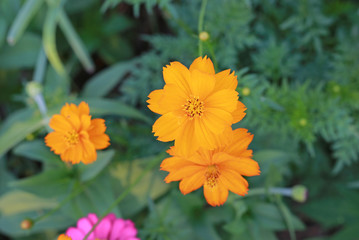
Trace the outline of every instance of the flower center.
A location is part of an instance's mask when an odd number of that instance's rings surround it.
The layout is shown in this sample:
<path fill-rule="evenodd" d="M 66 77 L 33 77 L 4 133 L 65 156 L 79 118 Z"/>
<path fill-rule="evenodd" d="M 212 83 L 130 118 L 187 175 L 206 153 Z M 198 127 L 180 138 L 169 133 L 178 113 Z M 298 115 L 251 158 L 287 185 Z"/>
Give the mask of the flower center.
<path fill-rule="evenodd" d="M 65 136 L 65 138 L 66 142 L 70 145 L 74 145 L 78 143 L 79 141 L 79 134 L 74 130 L 70 131 Z"/>
<path fill-rule="evenodd" d="M 212 188 L 216 186 L 218 181 L 218 176 L 219 178 L 220 173 L 216 165 L 211 165 L 207 167 L 207 170 L 205 174 L 206 182 L 207 185 Z"/>
<path fill-rule="evenodd" d="M 203 101 L 201 101 L 200 102 L 199 97 L 194 97 L 190 99 L 188 99 L 186 100 L 186 104 L 184 104 L 184 109 L 186 113 L 187 116 L 191 119 L 192 119 L 196 116 L 200 116 L 201 117 L 204 111 L 204 105 Z"/>

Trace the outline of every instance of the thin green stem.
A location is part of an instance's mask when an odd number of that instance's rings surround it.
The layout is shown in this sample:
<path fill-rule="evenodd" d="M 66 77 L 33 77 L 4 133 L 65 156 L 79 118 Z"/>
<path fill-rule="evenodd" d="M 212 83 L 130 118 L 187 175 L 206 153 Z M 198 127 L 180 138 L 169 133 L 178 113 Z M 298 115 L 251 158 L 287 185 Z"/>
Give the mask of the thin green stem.
<path fill-rule="evenodd" d="M 79 188 L 73 192 L 60 202 L 60 204 L 55 208 L 43 215 L 38 217 L 32 221 L 35 223 L 38 222 L 50 216 L 54 213 L 60 209 L 69 201 L 75 197 L 83 191 L 86 188 L 83 187 Z M 87 184 L 91 182 L 90 180 Z"/>
<path fill-rule="evenodd" d="M 163 10 L 168 19 L 171 19 L 180 27 L 189 35 L 192 36 L 196 36 L 196 33 L 192 30 L 190 26 L 185 23 L 185 22 L 178 18 L 175 18 L 168 9 L 164 8 L 164 10 Z"/>
<path fill-rule="evenodd" d="M 47 64 L 47 60 L 45 52 L 42 46 L 41 47 L 38 56 L 36 66 L 35 65 L 35 70 L 33 76 L 33 81 L 40 83 L 44 82 L 43 81 L 46 68 Z"/>
<path fill-rule="evenodd" d="M 84 240 L 86 240 L 89 236 L 99 224 L 107 214 L 109 214 L 113 209 L 115 207 L 123 200 L 142 179 L 145 175 L 145 174 L 151 170 L 157 165 L 158 165 L 165 155 L 163 152 L 153 159 L 143 171 L 142 174 L 137 177 L 119 196 L 102 215 L 98 220 L 96 224 L 95 223 L 89 232 L 88 232 L 84 238 Z"/>
<path fill-rule="evenodd" d="M 248 191 L 248 194 L 244 196 L 247 197 L 254 196 L 268 194 L 278 194 L 284 196 L 291 197 L 292 195 L 292 188 L 285 188 L 273 187 L 268 189 L 266 188 L 254 188 Z"/>
<path fill-rule="evenodd" d="M 211 55 L 213 62 L 216 73 L 218 69 L 218 63 L 216 59 L 212 44 L 208 41 L 207 42 L 207 47 Z"/>
<path fill-rule="evenodd" d="M 202 0 L 202 4 L 201 5 L 199 17 L 198 24 L 198 35 L 203 31 L 203 27 L 205 11 L 207 3 L 207 0 Z M 199 46 L 198 50 L 199 56 L 202 56 L 203 52 L 203 43 L 201 39 L 199 37 L 198 39 L 198 46 Z"/>

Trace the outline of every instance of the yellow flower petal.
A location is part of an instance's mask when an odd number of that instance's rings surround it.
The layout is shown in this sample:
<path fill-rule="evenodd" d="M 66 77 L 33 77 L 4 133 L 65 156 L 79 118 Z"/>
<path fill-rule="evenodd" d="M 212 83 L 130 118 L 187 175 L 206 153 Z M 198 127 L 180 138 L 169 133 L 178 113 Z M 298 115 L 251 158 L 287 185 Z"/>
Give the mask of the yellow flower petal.
<path fill-rule="evenodd" d="M 232 192 L 242 196 L 246 195 L 248 191 L 248 182 L 239 174 L 232 170 L 226 168 L 219 171 L 221 171 L 221 175 L 218 180 Z"/>
<path fill-rule="evenodd" d="M 239 157 L 244 157 L 244 155 L 242 153 L 247 150 L 248 147 L 253 138 L 253 135 L 250 134 L 247 129 L 241 128 L 234 130 L 233 135 L 234 136 L 232 142 L 229 144 L 228 145 L 225 150 L 228 154 Z"/>
<path fill-rule="evenodd" d="M 202 186 L 204 186 L 203 185 L 205 181 L 205 169 L 196 172 L 191 176 L 185 178 L 180 182 L 179 187 L 180 190 L 184 195 L 196 190 Z"/>
<path fill-rule="evenodd" d="M 60 132 L 65 132 L 69 131 L 73 129 L 73 127 L 70 123 L 64 116 L 57 114 L 51 118 L 49 122 L 49 126 L 54 130 Z"/>
<path fill-rule="evenodd" d="M 171 112 L 162 116 L 154 123 L 153 127 L 153 131 L 155 136 L 158 136 L 158 140 L 166 142 L 174 140 L 179 134 L 180 129 L 182 122 L 183 124 L 184 118 L 179 117 L 172 112 Z"/>
<path fill-rule="evenodd" d="M 208 97 L 205 102 L 205 107 L 208 108 L 217 108 L 226 111 L 230 113 L 235 111 L 237 107 L 238 94 L 236 91 L 228 89 L 224 89 L 214 93 L 209 96 Z"/>
<path fill-rule="evenodd" d="M 207 129 L 209 129 L 215 134 L 219 134 L 223 132 L 226 126 L 230 126 L 232 121 L 232 115 L 226 111 L 223 110 L 218 108 L 206 108 L 203 118 L 203 122 L 205 125 Z"/>
<path fill-rule="evenodd" d="M 89 115 L 90 112 L 88 104 L 85 102 L 83 101 L 79 104 L 78 109 L 78 114 L 81 115 Z"/>
<path fill-rule="evenodd" d="M 89 114 L 89 108 L 87 103 L 81 102 L 78 107 L 74 104 L 66 104 L 61 110 L 61 115 L 57 114 L 50 119 L 49 125 L 55 131 L 48 134 L 45 138 L 45 142 L 55 154 L 60 155 L 61 159 L 66 162 L 70 162 L 74 164 L 81 162 L 87 164 L 96 160 L 97 156 L 96 149 L 105 149 L 109 144 L 109 138 L 107 134 L 105 134 L 106 127 L 103 119 L 95 119 L 91 120 L 91 116 Z"/>
<path fill-rule="evenodd" d="M 171 62 L 170 64 L 163 68 L 163 77 L 166 84 L 174 84 L 180 88 L 186 95 L 190 95 L 190 90 L 188 82 L 190 77 L 190 73 L 188 69 L 185 66 L 178 62 Z"/>
<path fill-rule="evenodd" d="M 230 69 L 228 69 L 215 74 L 216 83 L 215 88 L 218 92 L 218 90 L 227 89 L 236 90 L 237 84 L 238 84 L 237 77 L 238 76 L 234 75 L 234 72 L 230 73 Z"/>
<path fill-rule="evenodd" d="M 193 70 L 198 70 L 205 73 L 210 74 L 215 74 L 215 72 L 213 64 L 211 60 L 205 56 L 204 58 L 200 57 L 196 58 L 191 65 L 189 69 L 192 73 Z"/>
<path fill-rule="evenodd" d="M 231 169 L 235 171 L 239 174 L 245 176 L 253 176 L 260 175 L 260 173 L 259 166 L 257 162 L 249 158 L 232 158 L 233 160 L 226 161 L 222 163 L 220 165 L 226 169 Z"/>
<path fill-rule="evenodd" d="M 219 206 L 224 204 L 228 197 L 228 189 L 219 182 L 215 187 L 210 187 L 205 184 L 203 188 L 206 201 L 212 206 Z"/>
<path fill-rule="evenodd" d="M 64 138 L 64 134 L 60 132 L 50 132 L 45 138 L 45 142 L 47 146 L 51 146 L 51 151 L 53 151 L 56 153 L 54 154 L 59 154 L 65 150 L 66 150 L 67 146 L 66 142 L 62 140 Z"/>
<path fill-rule="evenodd" d="M 181 126 L 181 128 L 176 137 L 175 146 L 178 152 L 179 152 L 185 156 L 189 156 L 195 152 L 199 147 L 200 146 L 198 142 L 197 138 L 195 135 L 195 131 L 193 122 L 189 120 L 190 121 L 187 121 L 183 122 L 183 126 Z"/>
<path fill-rule="evenodd" d="M 160 107 L 160 102 L 162 101 L 163 95 L 163 89 L 159 90 L 156 90 L 151 92 L 148 97 L 147 103 L 149 103 L 148 108 L 152 111 L 159 114 L 163 115 L 164 114 L 168 112 L 164 110 L 164 109 Z"/>
<path fill-rule="evenodd" d="M 246 114 L 245 111 L 247 109 L 243 103 L 239 101 L 237 101 L 237 105 L 235 110 L 232 114 L 233 118 L 232 124 L 233 122 L 233 124 L 238 122 L 242 120 Z"/>
<path fill-rule="evenodd" d="M 201 101 L 204 101 L 209 94 L 213 91 L 215 85 L 215 81 L 214 76 L 197 70 L 198 69 L 196 69 L 191 72 L 191 80 L 189 83 L 189 87 L 190 85 L 191 92 L 194 97 L 198 97 Z"/>

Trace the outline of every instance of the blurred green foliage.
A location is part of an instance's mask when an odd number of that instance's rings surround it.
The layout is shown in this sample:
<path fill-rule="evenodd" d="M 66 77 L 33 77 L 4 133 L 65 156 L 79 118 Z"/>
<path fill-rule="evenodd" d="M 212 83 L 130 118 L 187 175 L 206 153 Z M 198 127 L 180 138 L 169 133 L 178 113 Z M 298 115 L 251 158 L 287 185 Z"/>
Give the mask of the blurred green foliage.
<path fill-rule="evenodd" d="M 0 8 L 0 238 L 24 240 L 41 239 L 53 239 L 79 218 L 90 212 L 100 215 L 140 176 L 150 160 L 160 156 L 169 145 L 155 140 L 151 133 L 151 125 L 157 117 L 146 108 L 147 97 L 150 92 L 163 86 L 162 67 L 174 60 L 182 62 L 187 66 L 197 57 L 198 47 L 197 26 L 201 1 L 139 0 L 80 0 L 74 1 L 52 0 L 1 0 Z M 240 98 L 248 109 L 245 119 L 234 127 L 247 127 L 255 136 L 251 147 L 261 168 L 261 176 L 249 178 L 250 190 L 264 189 L 262 194 L 239 197 L 232 194 L 224 206 L 215 208 L 208 207 L 200 190 L 185 196 L 180 194 L 177 183 L 165 184 L 162 180 L 167 173 L 158 171 L 158 167 L 147 173 L 126 198 L 112 210 L 117 216 L 132 219 L 138 228 L 141 239 L 251 239 L 255 240 L 270 239 L 356 239 L 359 234 L 358 182 L 359 130 L 359 2 L 351 0 L 222 0 L 208 1 L 204 21 L 204 29 L 211 36 L 203 44 L 205 53 L 213 60 L 217 71 L 232 68 L 238 76 Z M 66 102 L 78 103 L 83 100 L 89 102 L 92 116 L 105 118 L 112 147 L 99 153 L 98 160 L 92 165 L 67 166 L 44 145 L 43 138 L 49 130 L 47 126 L 48 117 L 60 111 L 62 105 Z M 300 204 L 269 191 L 274 187 L 290 188 L 297 184 L 306 185 L 310 194 L 307 202 Z M 35 96 L 29 94 L 25 87 L 32 81 L 39 83 L 46 105 L 46 115 L 39 110 Z M 38 218 L 63 203 L 59 209 L 27 231 L 20 229 L 20 222 L 27 217 Z M 319 234 L 312 234 L 313 227 Z"/>

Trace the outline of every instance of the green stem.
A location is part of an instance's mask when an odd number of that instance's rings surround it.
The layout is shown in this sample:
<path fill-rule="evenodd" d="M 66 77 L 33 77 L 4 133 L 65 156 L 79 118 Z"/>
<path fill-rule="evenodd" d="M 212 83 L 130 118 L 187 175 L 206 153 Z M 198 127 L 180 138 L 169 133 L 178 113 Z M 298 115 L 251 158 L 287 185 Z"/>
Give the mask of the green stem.
<path fill-rule="evenodd" d="M 42 83 L 44 78 L 44 76 L 47 64 L 47 60 L 46 55 L 42 46 L 41 47 L 38 56 L 36 66 L 35 65 L 35 70 L 33 76 L 33 81 L 40 83 Z"/>
<path fill-rule="evenodd" d="M 61 202 L 58 206 L 45 214 L 34 219 L 33 222 L 35 223 L 40 221 L 50 216 L 54 213 L 60 209 L 69 201 L 75 197 L 82 192 L 82 191 L 86 188 L 82 187 L 73 192 L 64 199 Z M 87 183 L 88 184 L 90 181 Z"/>
<path fill-rule="evenodd" d="M 203 30 L 203 24 L 204 20 L 205 10 L 207 4 L 207 0 L 202 0 L 202 2 L 199 16 L 198 25 L 198 36 Z M 199 56 L 202 56 L 203 52 L 203 42 L 198 38 L 198 44 L 199 48 L 198 50 Z"/>
<path fill-rule="evenodd" d="M 216 73 L 218 69 L 218 65 L 215 55 L 212 44 L 208 41 L 207 42 L 207 47 L 211 55 L 213 62 Z"/>
<path fill-rule="evenodd" d="M 140 175 L 126 188 L 124 192 L 122 192 L 119 196 L 102 215 L 98 220 L 97 222 L 86 235 L 83 240 L 86 240 L 103 219 L 103 218 L 111 212 L 113 208 L 117 206 L 132 190 L 142 179 L 145 175 L 145 174 L 151 170 L 157 165 L 158 165 L 165 155 L 163 152 L 153 159 L 143 171 L 141 175 Z"/>
<path fill-rule="evenodd" d="M 270 188 L 256 188 L 249 190 L 247 195 L 244 196 L 247 197 L 260 195 L 269 194 L 278 194 L 284 196 L 291 197 L 292 195 L 292 188 L 286 188 L 272 187 Z"/>

